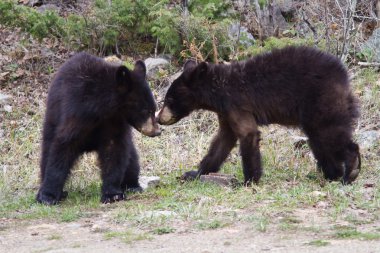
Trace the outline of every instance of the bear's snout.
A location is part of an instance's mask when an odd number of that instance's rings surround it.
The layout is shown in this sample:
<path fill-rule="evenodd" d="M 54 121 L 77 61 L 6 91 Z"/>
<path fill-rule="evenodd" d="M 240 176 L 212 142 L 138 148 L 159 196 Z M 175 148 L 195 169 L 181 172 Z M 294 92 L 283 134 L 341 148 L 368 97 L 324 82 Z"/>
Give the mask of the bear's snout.
<path fill-rule="evenodd" d="M 147 121 L 143 124 L 140 130 L 140 132 L 147 136 L 152 137 L 159 136 L 161 133 L 161 131 L 154 116 L 150 117 L 149 117 Z"/>
<path fill-rule="evenodd" d="M 176 121 L 176 120 L 173 114 L 170 109 L 166 106 L 164 106 L 158 113 L 156 117 L 157 118 L 157 122 L 162 125 L 170 125 L 175 123 Z"/>

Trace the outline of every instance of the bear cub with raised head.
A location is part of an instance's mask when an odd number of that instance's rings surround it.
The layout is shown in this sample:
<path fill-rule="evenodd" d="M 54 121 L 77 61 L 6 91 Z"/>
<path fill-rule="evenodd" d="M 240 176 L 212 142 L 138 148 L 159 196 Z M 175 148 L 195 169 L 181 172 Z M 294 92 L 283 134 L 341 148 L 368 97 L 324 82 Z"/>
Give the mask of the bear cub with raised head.
<path fill-rule="evenodd" d="M 235 62 L 229 65 L 216 65 L 203 62 L 197 65 L 193 60 L 185 63 L 183 73 L 172 83 L 165 97 L 163 107 L 157 116 L 160 124 L 168 125 L 173 124 L 197 109 L 205 109 L 217 113 L 219 121 L 219 130 L 212 143 L 207 154 L 200 163 L 198 171 L 190 171 L 183 174 L 183 179 L 193 179 L 201 175 L 218 171 L 231 150 L 239 139 L 245 182 L 258 182 L 262 174 L 261 157 L 259 149 L 260 133 L 258 128 L 262 125 L 277 124 L 288 126 L 298 126 L 308 137 L 310 147 L 326 179 L 333 180 L 342 179 L 342 183 L 350 183 L 356 179 L 360 171 L 360 160 L 359 147 L 352 139 L 353 126 L 359 114 L 357 102 L 351 91 L 347 71 L 339 59 L 334 56 L 316 49 L 307 47 L 289 47 L 257 56 L 245 61 Z"/>
<path fill-rule="evenodd" d="M 101 58 L 84 53 L 78 53 L 61 66 L 54 78 L 48 94 L 46 114 L 43 129 L 42 154 L 40 168 L 41 185 L 37 195 L 37 201 L 49 205 L 58 203 L 67 193 L 63 192 L 63 187 L 72 167 L 81 154 L 85 152 L 96 151 L 100 161 L 102 184 L 101 202 L 106 203 L 122 200 L 126 190 L 141 190 L 138 181 L 140 168 L 137 153 L 132 140 L 131 126 L 146 135 L 151 137 L 161 134 L 155 119 L 156 104 L 150 89 L 146 81 L 146 68 L 144 62 L 136 61 L 133 72 L 124 66 L 116 66 L 106 62 Z"/>

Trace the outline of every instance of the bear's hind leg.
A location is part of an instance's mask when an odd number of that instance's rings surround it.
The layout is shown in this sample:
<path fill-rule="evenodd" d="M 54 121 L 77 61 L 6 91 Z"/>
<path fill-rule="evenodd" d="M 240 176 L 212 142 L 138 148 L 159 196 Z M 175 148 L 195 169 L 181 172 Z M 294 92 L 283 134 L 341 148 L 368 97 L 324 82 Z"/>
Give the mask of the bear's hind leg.
<path fill-rule="evenodd" d="M 50 147 L 54 139 L 55 130 L 55 126 L 53 124 L 49 124 L 45 121 L 44 125 L 42 143 L 41 152 L 40 171 L 40 181 L 43 182 L 48 159 L 50 150 Z"/>
<path fill-rule="evenodd" d="M 189 171 L 183 174 L 181 178 L 185 180 L 192 180 L 200 176 L 213 172 L 218 172 L 221 165 L 227 157 L 236 143 L 237 139 L 228 122 L 222 117 L 218 115 L 219 123 L 219 130 L 217 134 L 214 138 L 211 144 L 207 154 L 202 160 L 199 165 L 198 171 Z"/>
<path fill-rule="evenodd" d="M 41 186 L 37 195 L 37 201 L 44 204 L 51 205 L 57 204 L 61 199 L 66 197 L 67 193 L 63 193 L 63 188 L 66 180 L 69 174 L 71 168 L 80 154 L 77 143 L 74 141 L 68 140 L 63 137 L 57 137 L 50 146 L 49 155 L 46 162 L 46 166 L 43 173 L 44 173 L 43 180 Z"/>
<path fill-rule="evenodd" d="M 126 142 L 122 136 L 118 138 L 114 138 L 105 143 L 102 143 L 99 147 L 98 153 L 100 162 L 102 183 L 102 190 L 101 203 L 110 203 L 124 199 L 124 193 L 121 187 L 122 181 L 126 170 L 128 157 L 126 152 L 127 148 L 126 146 Z"/>
<path fill-rule="evenodd" d="M 139 160 L 136 148 L 131 140 L 129 144 L 128 143 L 129 153 L 129 159 L 121 186 L 123 192 L 127 191 L 132 192 L 142 192 L 142 189 L 139 184 L 139 179 L 140 169 Z"/>

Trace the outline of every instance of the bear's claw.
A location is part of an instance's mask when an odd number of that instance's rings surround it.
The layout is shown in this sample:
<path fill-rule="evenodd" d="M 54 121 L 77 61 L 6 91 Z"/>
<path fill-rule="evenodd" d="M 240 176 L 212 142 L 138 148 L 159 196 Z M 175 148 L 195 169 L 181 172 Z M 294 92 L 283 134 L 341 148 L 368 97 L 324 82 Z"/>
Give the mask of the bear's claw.
<path fill-rule="evenodd" d="M 122 193 L 118 193 L 120 194 L 104 194 L 101 199 L 101 201 L 103 204 L 107 204 L 116 202 L 121 201 L 125 199 L 125 195 Z"/>

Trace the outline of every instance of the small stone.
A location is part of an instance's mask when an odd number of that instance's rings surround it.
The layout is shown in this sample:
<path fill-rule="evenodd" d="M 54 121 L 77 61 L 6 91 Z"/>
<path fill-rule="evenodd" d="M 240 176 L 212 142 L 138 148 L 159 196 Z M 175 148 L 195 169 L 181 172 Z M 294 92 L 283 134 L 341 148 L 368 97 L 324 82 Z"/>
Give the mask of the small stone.
<path fill-rule="evenodd" d="M 67 227 L 72 228 L 80 228 L 81 226 L 81 224 L 77 223 L 70 223 L 72 224 L 68 224 Z"/>
<path fill-rule="evenodd" d="M 99 224 L 93 224 L 90 230 L 91 232 L 96 233 L 103 233 L 109 231 L 109 228 L 105 226 L 103 226 Z"/>
<path fill-rule="evenodd" d="M 295 149 L 301 149 L 304 145 L 308 144 L 307 143 L 308 138 L 307 137 L 299 136 L 292 136 L 292 137 L 294 141 L 293 140 L 293 145 Z"/>
<path fill-rule="evenodd" d="M 166 210 L 162 210 L 164 211 L 150 211 L 144 212 L 142 216 L 145 217 L 150 218 L 163 217 L 161 216 L 165 217 L 168 217 L 178 215 L 175 212 Z"/>
<path fill-rule="evenodd" d="M 324 209 L 328 208 L 329 205 L 328 202 L 324 201 L 320 201 L 314 206 L 317 208 Z"/>
<path fill-rule="evenodd" d="M 13 112 L 12 111 L 12 106 L 8 105 L 4 105 L 4 111 L 5 111 L 9 113 Z"/>
<path fill-rule="evenodd" d="M 314 191 L 310 193 L 311 196 L 318 197 L 326 197 L 327 196 L 326 193 L 325 193 L 318 191 Z"/>
<path fill-rule="evenodd" d="M 158 186 L 160 182 L 160 177 L 156 176 L 141 176 L 139 179 L 139 183 L 141 187 L 144 191 L 150 188 L 154 188 Z"/>
<path fill-rule="evenodd" d="M 10 102 L 11 96 L 5 94 L 1 94 L 0 92 L 0 104 L 8 104 Z"/>

